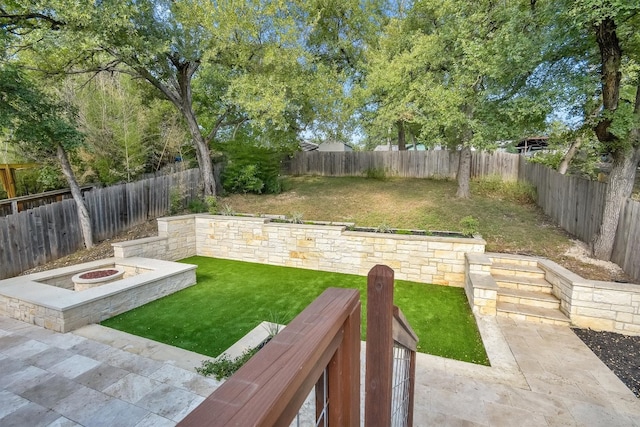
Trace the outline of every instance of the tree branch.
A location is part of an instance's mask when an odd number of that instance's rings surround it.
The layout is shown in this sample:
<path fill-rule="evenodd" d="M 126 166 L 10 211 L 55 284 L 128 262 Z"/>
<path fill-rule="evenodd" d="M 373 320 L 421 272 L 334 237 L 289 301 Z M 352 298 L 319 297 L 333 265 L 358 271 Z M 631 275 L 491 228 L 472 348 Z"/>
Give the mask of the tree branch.
<path fill-rule="evenodd" d="M 216 121 L 216 122 L 213 128 L 209 134 L 205 137 L 205 142 L 208 144 L 214 139 L 222 125 L 223 122 L 228 113 L 227 109 Z"/>
<path fill-rule="evenodd" d="M 44 14 L 35 12 L 23 14 L 11 14 L 0 8 L 0 28 L 6 29 L 6 30 L 11 32 L 21 28 L 29 27 L 36 29 L 37 25 L 29 21 L 44 21 L 49 24 L 49 28 L 52 30 L 58 30 L 67 23 Z"/>

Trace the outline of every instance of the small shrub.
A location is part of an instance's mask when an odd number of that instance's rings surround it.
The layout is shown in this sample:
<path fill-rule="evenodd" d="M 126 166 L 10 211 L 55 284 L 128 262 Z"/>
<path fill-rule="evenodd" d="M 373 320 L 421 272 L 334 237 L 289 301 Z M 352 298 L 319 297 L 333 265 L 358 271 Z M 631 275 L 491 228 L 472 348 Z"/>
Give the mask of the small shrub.
<path fill-rule="evenodd" d="M 291 317 L 290 313 L 286 312 L 285 313 L 281 313 L 270 311 L 269 316 L 269 321 L 270 323 L 267 328 L 269 336 L 268 340 L 272 338 L 280 332 L 280 326 L 287 323 L 290 321 Z"/>
<path fill-rule="evenodd" d="M 176 188 L 171 188 L 169 195 L 169 215 L 176 215 L 181 212 L 182 212 L 183 208 L 182 194 L 180 189 Z"/>
<path fill-rule="evenodd" d="M 387 177 L 386 172 L 384 168 L 369 168 L 364 171 L 364 173 L 365 177 L 369 179 L 385 180 Z"/>
<path fill-rule="evenodd" d="M 283 192 L 283 181 L 285 181 L 281 178 L 279 177 L 277 178 L 268 180 L 265 184 L 264 191 L 268 194 L 279 194 Z"/>
<path fill-rule="evenodd" d="M 215 196 L 206 196 L 204 201 L 207 207 L 207 210 L 210 214 L 215 215 L 218 211 L 218 205 L 217 200 Z"/>
<path fill-rule="evenodd" d="M 264 183 L 258 175 L 258 165 L 247 165 L 238 170 L 236 175 L 232 177 L 228 177 L 229 180 L 233 180 L 231 187 L 231 192 L 252 193 L 261 194 L 264 187 Z"/>
<path fill-rule="evenodd" d="M 230 377 L 252 357 L 259 351 L 260 346 L 245 350 L 241 355 L 233 359 L 226 355 L 224 355 L 213 361 L 206 360 L 202 362 L 201 367 L 195 367 L 196 372 L 204 376 L 214 376 L 219 381 Z"/>
<path fill-rule="evenodd" d="M 219 212 L 221 215 L 228 216 L 234 216 L 235 214 L 235 212 L 233 208 L 228 204 L 224 204 L 221 208 Z"/>
<path fill-rule="evenodd" d="M 226 355 L 224 355 L 213 361 L 202 361 L 201 367 L 195 367 L 196 372 L 204 376 L 214 376 L 219 381 L 230 377 L 273 338 L 280 332 L 280 325 L 287 323 L 290 319 L 290 313 L 279 313 L 271 311 L 269 315 L 270 323 L 267 327 L 268 337 L 262 343 L 255 347 L 246 350 L 239 356 L 233 359 Z"/>
<path fill-rule="evenodd" d="M 191 200 L 188 204 L 187 209 L 192 213 L 203 213 L 208 211 L 208 207 L 207 203 L 203 200 L 199 198 L 198 198 Z"/>
<path fill-rule="evenodd" d="M 392 227 L 388 224 L 384 222 L 383 222 L 376 228 L 376 232 L 379 233 L 392 233 L 393 231 Z"/>
<path fill-rule="evenodd" d="M 281 163 L 284 154 L 272 148 L 264 147 L 251 143 L 228 143 L 219 147 L 224 151 L 227 161 L 222 176 L 223 185 L 226 191 L 232 193 L 282 193 L 282 180 L 280 176 Z"/>
<path fill-rule="evenodd" d="M 303 214 L 300 212 L 293 212 L 291 216 L 291 223 L 296 224 L 302 224 L 303 222 Z"/>
<path fill-rule="evenodd" d="M 466 216 L 460 220 L 459 225 L 460 225 L 462 234 L 470 237 L 478 233 L 479 229 L 479 221 L 471 216 Z"/>

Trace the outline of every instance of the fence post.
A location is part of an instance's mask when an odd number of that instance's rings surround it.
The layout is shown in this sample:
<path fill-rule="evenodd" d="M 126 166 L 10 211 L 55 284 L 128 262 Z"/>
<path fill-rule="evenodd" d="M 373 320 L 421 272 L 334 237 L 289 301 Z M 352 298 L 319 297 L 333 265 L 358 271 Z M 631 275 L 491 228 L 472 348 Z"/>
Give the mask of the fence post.
<path fill-rule="evenodd" d="M 393 366 L 393 337 L 392 333 L 393 307 L 393 293 L 394 273 L 392 269 L 383 265 L 377 265 L 369 271 L 367 282 L 367 331 L 366 354 L 365 395 L 365 426 L 370 427 L 387 427 L 391 425 L 391 409 Z"/>

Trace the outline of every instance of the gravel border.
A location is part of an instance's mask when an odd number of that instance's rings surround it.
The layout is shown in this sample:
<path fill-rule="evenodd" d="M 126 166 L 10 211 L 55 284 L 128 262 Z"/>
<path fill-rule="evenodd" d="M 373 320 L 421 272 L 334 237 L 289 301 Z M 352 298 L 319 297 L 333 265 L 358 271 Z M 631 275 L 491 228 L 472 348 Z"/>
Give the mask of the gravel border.
<path fill-rule="evenodd" d="M 575 334 L 597 355 L 600 360 L 608 366 L 629 389 L 640 399 L 640 336 L 630 336 L 612 332 L 600 331 L 596 331 L 589 329 L 572 328 Z"/>

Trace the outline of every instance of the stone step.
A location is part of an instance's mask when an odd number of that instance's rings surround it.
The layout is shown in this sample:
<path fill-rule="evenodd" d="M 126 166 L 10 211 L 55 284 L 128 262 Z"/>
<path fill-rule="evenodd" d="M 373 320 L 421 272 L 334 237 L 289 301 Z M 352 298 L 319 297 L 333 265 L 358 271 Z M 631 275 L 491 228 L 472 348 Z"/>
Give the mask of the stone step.
<path fill-rule="evenodd" d="M 497 301 L 502 302 L 516 304 L 520 304 L 529 306 L 559 310 L 560 306 L 560 302 L 554 295 L 547 293 L 525 291 L 517 289 L 505 288 L 500 288 L 497 293 Z"/>
<path fill-rule="evenodd" d="M 536 266 L 524 265 L 516 265 L 512 264 L 498 263 L 494 262 L 491 267 L 491 273 L 494 275 L 511 276 L 519 278 L 532 278 L 545 279 L 545 272 L 541 269 Z"/>
<path fill-rule="evenodd" d="M 527 256 L 516 255 L 512 254 L 490 253 L 485 253 L 492 262 L 500 264 L 507 264 L 514 265 L 531 266 L 536 267 L 538 264 L 538 260 Z"/>
<path fill-rule="evenodd" d="M 562 313 L 558 310 L 531 306 L 520 304 L 516 304 L 504 302 L 497 302 L 497 315 L 512 318 L 512 319 L 532 322 L 567 326 L 570 325 L 570 320 Z"/>
<path fill-rule="evenodd" d="M 547 294 L 551 294 L 552 290 L 552 285 L 543 278 L 518 277 L 508 274 L 492 274 L 493 277 L 497 285 L 502 288 L 517 289 L 523 291 L 534 292 L 538 292 Z"/>

